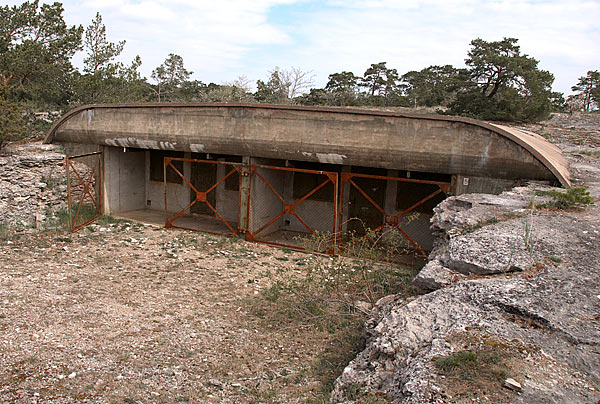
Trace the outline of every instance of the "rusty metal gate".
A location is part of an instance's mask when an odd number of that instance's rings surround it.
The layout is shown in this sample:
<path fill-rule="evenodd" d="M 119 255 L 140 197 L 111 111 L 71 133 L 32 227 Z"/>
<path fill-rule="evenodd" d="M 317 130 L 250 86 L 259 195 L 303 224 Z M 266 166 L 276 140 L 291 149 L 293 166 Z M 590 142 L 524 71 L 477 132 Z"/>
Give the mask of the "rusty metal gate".
<path fill-rule="evenodd" d="M 240 226 L 240 209 L 244 204 L 241 199 L 241 184 L 242 164 L 210 160 L 201 160 L 171 157 L 164 157 L 164 191 L 165 227 L 170 227 L 223 235 L 237 235 L 244 226 Z M 167 180 L 174 177 L 186 184 L 185 192 L 169 192 L 170 183 L 178 181 Z M 189 171 L 184 174 L 183 163 L 189 163 Z"/>
<path fill-rule="evenodd" d="M 69 225 L 69 231 L 75 232 L 95 220 L 102 215 L 102 151 L 72 156 L 65 157 L 67 188 L 67 198 Z"/>
<path fill-rule="evenodd" d="M 344 173 L 288 167 L 249 164 L 219 161 L 164 157 L 164 190 L 165 226 L 231 236 L 243 234 L 247 240 L 287 247 L 332 253 L 346 252 L 352 254 L 352 242 L 374 235 L 375 242 L 394 246 L 400 255 L 413 252 L 422 254 L 431 249 L 433 240 L 429 228 L 432 209 L 451 191 L 451 182 L 423 179 L 405 178 L 357 173 Z"/>
<path fill-rule="evenodd" d="M 286 167 L 251 165 L 251 197 L 249 203 L 250 219 L 246 236 L 247 240 L 288 247 L 320 251 L 333 252 L 337 242 L 336 238 L 338 195 L 338 173 L 332 172 Z"/>
<path fill-rule="evenodd" d="M 342 194 L 345 198 L 340 208 L 340 222 L 339 227 L 347 246 L 362 238 L 371 237 L 374 241 L 379 242 L 390 240 L 398 250 L 402 249 L 406 252 L 413 251 L 425 255 L 424 250 L 431 249 L 430 245 L 424 246 L 431 238 L 429 227 L 430 212 L 435 205 L 440 202 L 450 190 L 451 183 L 447 182 L 424 180 L 355 173 L 341 173 Z"/>

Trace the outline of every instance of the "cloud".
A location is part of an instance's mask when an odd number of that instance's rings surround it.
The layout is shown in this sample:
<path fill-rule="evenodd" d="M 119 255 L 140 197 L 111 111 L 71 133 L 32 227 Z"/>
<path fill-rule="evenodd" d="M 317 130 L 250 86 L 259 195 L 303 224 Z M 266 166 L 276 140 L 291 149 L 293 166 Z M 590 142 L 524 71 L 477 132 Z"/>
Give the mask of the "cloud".
<path fill-rule="evenodd" d="M 361 75 L 371 63 L 386 62 L 401 73 L 437 64 L 463 65 L 472 39 L 498 40 L 507 36 L 518 38 L 523 52 L 540 60 L 540 67 L 555 73 L 555 89 L 566 92 L 586 71 L 600 69 L 600 3 L 596 0 L 295 0 L 212 0 L 86 0 L 82 3 L 74 0 L 64 0 L 65 16 L 67 23 L 89 25 L 97 10 L 102 14 L 110 41 L 127 40 L 121 60 L 128 63 L 137 53 L 143 58 L 142 72 L 148 78 L 153 68 L 161 64 L 169 53 L 181 54 L 187 68 L 195 72 L 194 77 L 205 82 L 224 82 L 245 74 L 253 81 L 267 78 L 269 70 L 276 66 L 287 68 L 294 66 L 315 72 L 317 86 L 325 85 L 329 74 L 346 70 Z M 9 4 L 21 4 L 20 0 L 8 0 Z"/>
<path fill-rule="evenodd" d="M 485 1 L 406 1 L 330 1 L 331 8 L 325 8 L 304 17 L 305 22 L 297 36 L 303 39 L 305 45 L 289 51 L 285 56 L 293 65 L 295 61 L 311 59 L 321 80 L 328 74 L 345 70 L 361 75 L 370 64 L 385 61 L 401 73 L 435 64 L 463 65 L 471 40 L 478 37 L 491 41 L 509 37 L 518 37 L 522 51 L 541 61 L 540 66 L 555 74 L 557 87 L 564 92 L 586 71 L 600 66 L 600 43 L 596 26 L 600 16 L 600 3 L 589 1 L 527 1 L 523 0 Z"/>

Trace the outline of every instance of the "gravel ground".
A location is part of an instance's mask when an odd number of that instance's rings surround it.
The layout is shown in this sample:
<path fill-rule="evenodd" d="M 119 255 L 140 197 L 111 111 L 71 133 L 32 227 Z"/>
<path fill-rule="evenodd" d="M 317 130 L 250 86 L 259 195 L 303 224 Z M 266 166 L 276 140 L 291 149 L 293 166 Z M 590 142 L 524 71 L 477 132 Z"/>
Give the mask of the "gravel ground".
<path fill-rule="evenodd" d="M 320 357 L 335 347 L 330 334 L 313 329 L 299 329 L 295 324 L 268 324 L 251 314 L 252 301 L 260 298 L 260 291 L 269 282 L 263 275 L 267 269 L 293 269 L 300 262 L 326 258 L 236 240 L 123 222 L 90 226 L 75 234 L 52 234 L 36 233 L 18 240 L 3 241 L 0 249 L 0 403 L 146 403 L 201 402 L 240 403 L 321 401 L 322 387 L 310 370 Z"/>

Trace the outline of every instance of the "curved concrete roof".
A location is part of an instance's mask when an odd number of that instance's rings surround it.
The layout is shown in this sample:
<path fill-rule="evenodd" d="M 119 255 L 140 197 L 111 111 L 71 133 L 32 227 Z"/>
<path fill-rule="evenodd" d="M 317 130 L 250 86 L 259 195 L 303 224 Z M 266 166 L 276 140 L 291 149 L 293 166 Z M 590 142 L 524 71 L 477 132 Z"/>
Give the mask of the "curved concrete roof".
<path fill-rule="evenodd" d="M 568 165 L 560 150 L 540 136 L 531 132 L 467 118 L 441 115 L 401 113 L 356 109 L 250 104 L 181 104 L 161 103 L 132 105 L 108 104 L 82 106 L 65 114 L 48 132 L 45 142 L 72 142 L 112 146 L 175 150 L 239 155 L 418 171 L 513 179 L 555 180 L 566 186 L 570 186 Z"/>

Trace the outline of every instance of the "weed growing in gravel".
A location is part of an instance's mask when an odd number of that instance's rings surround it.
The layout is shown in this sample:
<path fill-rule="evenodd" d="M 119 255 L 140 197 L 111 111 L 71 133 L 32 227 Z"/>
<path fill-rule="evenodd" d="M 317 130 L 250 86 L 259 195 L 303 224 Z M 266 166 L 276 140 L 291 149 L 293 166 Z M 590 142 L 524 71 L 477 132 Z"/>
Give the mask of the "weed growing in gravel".
<path fill-rule="evenodd" d="M 501 383 L 507 376 L 507 369 L 500 357 L 494 350 L 483 350 L 476 352 L 469 350 L 463 350 L 451 354 L 447 356 L 435 359 L 435 365 L 443 374 L 456 377 L 462 380 L 469 380 L 486 379 L 495 380 Z"/>
<path fill-rule="evenodd" d="M 541 196 L 548 196 L 552 199 L 545 203 L 534 204 L 535 207 L 540 208 L 554 209 L 558 210 L 584 207 L 594 203 L 594 201 L 586 187 L 574 187 L 561 191 L 551 190 L 547 191 L 543 190 L 538 190 L 534 191 L 534 195 Z"/>
<path fill-rule="evenodd" d="M 498 223 L 499 219 L 495 216 L 485 219 L 479 219 L 475 225 L 467 225 L 463 226 L 462 230 L 463 234 L 471 233 L 481 228 L 486 225 Z"/>
<path fill-rule="evenodd" d="M 547 258 L 555 263 L 562 263 L 563 259 L 557 256 L 550 256 Z"/>
<path fill-rule="evenodd" d="M 534 224 L 533 207 L 527 216 L 522 219 L 522 223 L 523 227 L 521 236 L 523 240 L 525 247 L 529 253 L 529 254 L 533 254 L 534 249 L 535 245 L 535 241 L 533 237 L 534 231 Z"/>
<path fill-rule="evenodd" d="M 8 240 L 12 238 L 12 232 L 9 226 L 9 225 L 4 222 L 0 222 L 0 241 L 4 241 Z"/>

